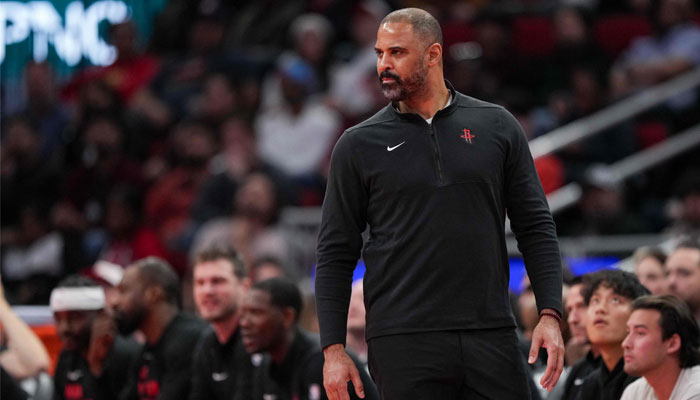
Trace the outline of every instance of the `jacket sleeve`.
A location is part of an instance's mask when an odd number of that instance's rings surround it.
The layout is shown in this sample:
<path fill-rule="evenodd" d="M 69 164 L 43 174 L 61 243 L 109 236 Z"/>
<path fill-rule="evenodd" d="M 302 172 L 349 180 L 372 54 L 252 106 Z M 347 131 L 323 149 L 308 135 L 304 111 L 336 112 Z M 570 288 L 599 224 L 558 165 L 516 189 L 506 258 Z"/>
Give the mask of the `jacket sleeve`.
<path fill-rule="evenodd" d="M 353 135 L 346 131 L 338 141 L 332 153 L 328 183 L 324 200 L 317 249 L 317 260 L 315 290 L 322 348 L 338 343 L 345 345 L 347 317 L 351 288 L 353 271 L 359 258 L 362 247 L 362 234 L 367 223 L 366 216 L 368 194 L 361 167 L 360 154 L 353 147 Z"/>
<path fill-rule="evenodd" d="M 550 308 L 556 310 L 562 315 L 562 278 L 561 261 L 555 226 L 548 204 L 534 165 L 525 134 L 513 116 L 504 111 L 504 131 L 508 133 L 509 144 L 505 172 L 505 199 L 507 212 L 510 219 L 512 230 L 516 237 L 519 249 L 523 256 L 526 269 L 532 285 L 538 309 Z"/>
<path fill-rule="evenodd" d="M 208 379 L 211 375 L 211 370 L 207 361 L 207 352 L 206 343 L 207 335 L 203 334 L 198 343 L 194 351 L 192 363 L 193 367 L 191 377 L 191 382 L 189 396 L 189 400 L 201 400 L 215 398 L 211 392 Z"/>

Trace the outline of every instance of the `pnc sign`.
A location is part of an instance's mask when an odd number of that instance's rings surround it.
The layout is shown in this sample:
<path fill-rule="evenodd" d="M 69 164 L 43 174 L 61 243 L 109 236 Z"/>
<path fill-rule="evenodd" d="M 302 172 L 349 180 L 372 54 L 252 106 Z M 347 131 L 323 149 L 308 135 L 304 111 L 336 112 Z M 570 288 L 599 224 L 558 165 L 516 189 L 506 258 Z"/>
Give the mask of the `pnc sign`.
<path fill-rule="evenodd" d="M 130 15 L 130 9 L 124 1 L 114 0 L 97 0 L 87 6 L 83 0 L 68 1 L 62 16 L 52 1 L 0 1 L 0 64 L 5 62 L 7 47 L 13 45 L 30 41 L 33 60 L 38 62 L 46 60 L 49 54 L 49 50 L 53 48 L 58 58 L 71 68 L 78 65 L 84 57 L 92 65 L 109 65 L 116 59 L 116 49 L 100 38 L 100 23 L 114 24 L 125 21 Z"/>

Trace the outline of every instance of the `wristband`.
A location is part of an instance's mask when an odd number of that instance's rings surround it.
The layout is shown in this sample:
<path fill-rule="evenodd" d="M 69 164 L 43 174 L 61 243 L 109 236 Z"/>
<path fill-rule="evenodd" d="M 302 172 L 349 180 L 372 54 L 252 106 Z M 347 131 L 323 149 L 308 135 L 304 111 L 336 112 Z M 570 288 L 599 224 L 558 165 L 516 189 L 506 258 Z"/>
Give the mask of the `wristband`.
<path fill-rule="evenodd" d="M 556 322 L 561 322 L 561 316 L 559 316 L 559 314 L 553 311 L 549 311 L 545 310 L 545 311 L 540 312 L 540 317 L 547 315 L 552 317 L 556 319 L 558 321 Z"/>

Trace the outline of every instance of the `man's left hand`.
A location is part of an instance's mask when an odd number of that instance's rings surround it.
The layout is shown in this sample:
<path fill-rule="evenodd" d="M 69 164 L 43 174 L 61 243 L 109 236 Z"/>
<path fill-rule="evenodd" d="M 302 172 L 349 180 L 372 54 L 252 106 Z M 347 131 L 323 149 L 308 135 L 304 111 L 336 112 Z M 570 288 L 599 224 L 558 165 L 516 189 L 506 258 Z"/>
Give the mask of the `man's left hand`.
<path fill-rule="evenodd" d="M 537 360 L 539 349 L 542 347 L 546 348 L 548 356 L 546 369 L 540 381 L 541 386 L 550 392 L 553 389 L 557 382 L 562 372 L 564 361 L 565 348 L 558 320 L 554 316 L 543 314 L 533 332 L 531 348 L 530 347 L 528 363 L 533 364 Z"/>

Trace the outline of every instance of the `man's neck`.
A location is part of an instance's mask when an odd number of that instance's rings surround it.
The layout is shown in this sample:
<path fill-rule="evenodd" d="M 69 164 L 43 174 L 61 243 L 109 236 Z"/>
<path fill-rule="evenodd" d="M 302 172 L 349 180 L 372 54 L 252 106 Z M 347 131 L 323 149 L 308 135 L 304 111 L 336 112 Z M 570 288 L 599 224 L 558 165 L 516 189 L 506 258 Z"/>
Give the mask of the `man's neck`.
<path fill-rule="evenodd" d="M 212 321 L 212 325 L 218 340 L 222 344 L 227 343 L 230 338 L 233 334 L 237 328 L 239 324 L 239 313 L 235 313 L 223 320 L 216 321 Z"/>
<path fill-rule="evenodd" d="M 615 345 L 598 346 L 598 349 L 605 365 L 609 371 L 613 371 L 613 370 L 623 355 L 623 350 L 620 343 Z"/>
<path fill-rule="evenodd" d="M 282 364 L 291 347 L 293 341 L 294 341 L 296 330 L 294 329 L 289 332 L 286 332 L 282 340 L 279 341 L 274 347 L 269 349 L 269 353 L 273 362 L 278 365 Z"/>
<path fill-rule="evenodd" d="M 434 117 L 437 112 L 448 104 L 451 94 L 443 79 L 439 84 L 435 84 L 427 83 L 427 88 L 425 93 L 417 94 L 411 98 L 398 102 L 397 107 L 401 113 L 414 113 L 419 115 L 426 120 Z"/>
<path fill-rule="evenodd" d="M 152 345 L 157 343 L 167 327 L 172 321 L 178 313 L 178 309 L 174 306 L 166 303 L 161 303 L 151 310 L 147 316 L 145 322 L 142 327 L 142 330 L 146 338 L 146 342 Z"/>
<path fill-rule="evenodd" d="M 667 357 L 662 364 L 643 375 L 649 384 L 653 389 L 656 395 L 659 400 L 666 400 L 670 398 L 681 371 L 678 358 L 674 357 Z"/>

